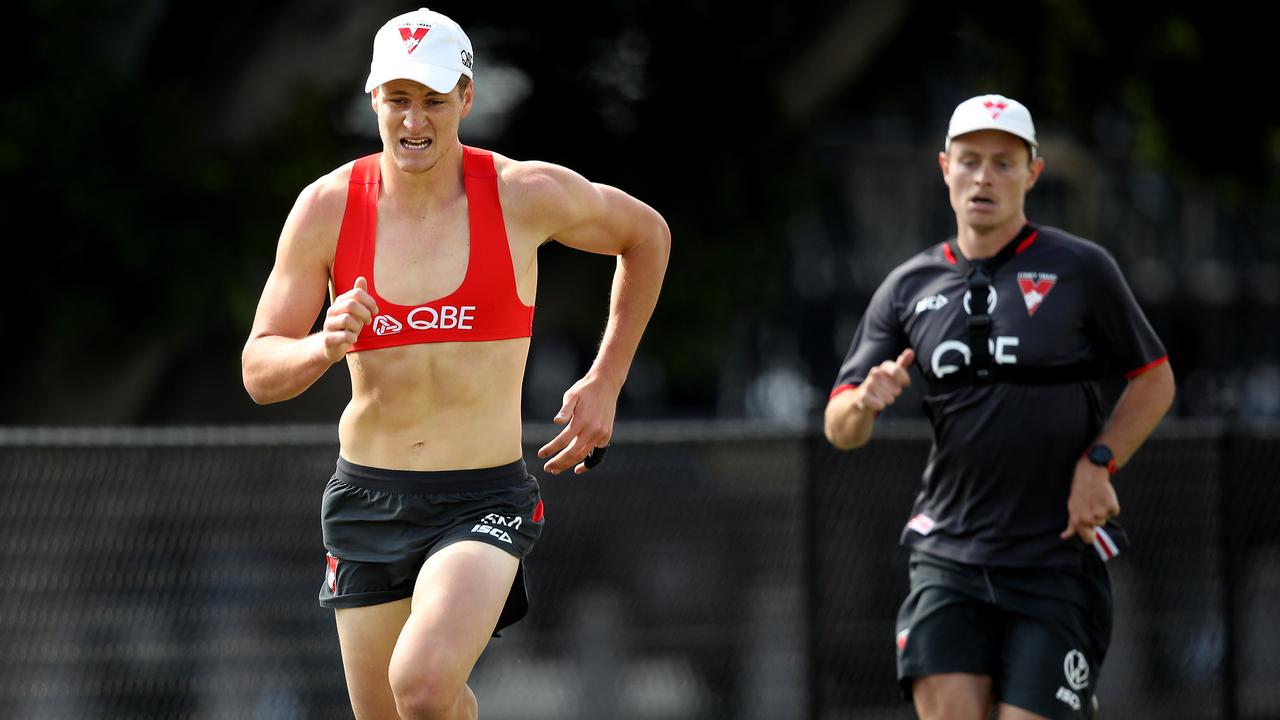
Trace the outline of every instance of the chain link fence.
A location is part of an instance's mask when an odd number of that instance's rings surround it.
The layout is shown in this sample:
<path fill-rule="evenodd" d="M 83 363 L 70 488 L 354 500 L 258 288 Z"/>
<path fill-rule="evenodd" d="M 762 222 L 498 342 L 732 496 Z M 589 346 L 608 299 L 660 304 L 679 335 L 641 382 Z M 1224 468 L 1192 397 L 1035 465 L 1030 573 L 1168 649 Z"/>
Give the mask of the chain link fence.
<path fill-rule="evenodd" d="M 540 477 L 548 524 L 528 564 L 531 616 L 492 643 L 471 677 L 485 720 L 762 720 L 914 717 L 894 683 L 893 621 L 906 587 L 906 552 L 895 543 L 910 506 L 931 437 L 926 424 L 884 422 L 870 446 L 852 453 L 835 452 L 818 434 L 775 426 L 681 423 L 621 425 L 606 463 L 586 476 Z M 0 439 L 0 718 L 350 718 L 333 617 L 315 602 L 325 568 L 318 517 L 321 493 L 337 455 L 333 428 L 305 427 L 144 429 L 2 429 Z M 1280 592 L 1279 433 L 1274 429 L 1167 423 L 1116 480 L 1134 549 L 1112 564 L 1117 624 L 1100 687 L 1104 718 L 1257 718 L 1280 717 L 1280 615 L 1273 600 Z M 555 430 L 526 427 L 527 457 Z"/>

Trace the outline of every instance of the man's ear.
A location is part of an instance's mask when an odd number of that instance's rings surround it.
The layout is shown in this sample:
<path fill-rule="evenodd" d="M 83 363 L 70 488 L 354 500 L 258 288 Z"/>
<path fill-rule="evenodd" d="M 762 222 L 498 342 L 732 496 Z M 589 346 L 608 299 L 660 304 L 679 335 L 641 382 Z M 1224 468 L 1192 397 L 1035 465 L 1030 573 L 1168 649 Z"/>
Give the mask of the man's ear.
<path fill-rule="evenodd" d="M 1045 162 L 1043 157 L 1037 156 L 1031 163 L 1029 169 L 1029 177 L 1026 186 L 1026 191 L 1030 191 L 1034 187 L 1045 167 Z"/>

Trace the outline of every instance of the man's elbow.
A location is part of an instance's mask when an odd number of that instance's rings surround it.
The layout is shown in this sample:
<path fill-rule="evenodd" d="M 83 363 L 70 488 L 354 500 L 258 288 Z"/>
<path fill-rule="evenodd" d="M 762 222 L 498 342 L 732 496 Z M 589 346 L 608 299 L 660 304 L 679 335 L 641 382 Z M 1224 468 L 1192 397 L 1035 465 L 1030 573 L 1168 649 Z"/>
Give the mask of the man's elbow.
<path fill-rule="evenodd" d="M 242 355 L 242 383 L 247 393 L 256 405 L 264 405 L 279 401 L 281 398 L 273 397 L 250 355 L 250 349 L 247 345 Z"/>
<path fill-rule="evenodd" d="M 645 256 L 665 272 L 670 253 L 672 240 L 670 229 L 664 218 L 654 210 L 646 208 L 651 215 L 651 222 L 642 224 L 643 230 L 635 235 L 631 241 L 624 247 L 620 254 L 623 258 Z"/>
<path fill-rule="evenodd" d="M 1160 396 L 1163 407 L 1163 411 L 1167 413 L 1172 406 L 1177 393 L 1175 376 L 1169 363 L 1165 362 L 1156 370 L 1159 374 L 1158 379 L 1160 390 Z"/>
<path fill-rule="evenodd" d="M 247 367 L 242 367 L 242 383 L 247 393 L 256 405 L 264 405 L 269 404 L 275 401 L 267 392 L 260 382 L 249 371 Z"/>

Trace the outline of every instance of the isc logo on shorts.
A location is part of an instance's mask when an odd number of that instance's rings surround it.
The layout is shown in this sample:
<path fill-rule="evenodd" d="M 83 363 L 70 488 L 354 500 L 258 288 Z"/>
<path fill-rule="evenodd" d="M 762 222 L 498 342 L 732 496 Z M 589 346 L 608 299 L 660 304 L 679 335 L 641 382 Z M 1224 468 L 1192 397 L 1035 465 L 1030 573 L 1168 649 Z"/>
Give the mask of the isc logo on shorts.
<path fill-rule="evenodd" d="M 513 545 L 510 535 L 501 528 L 506 527 L 517 529 L 522 525 L 522 517 L 516 516 L 509 518 L 491 512 L 483 518 L 482 522 L 474 525 L 471 531 L 473 533 L 486 534 Z"/>

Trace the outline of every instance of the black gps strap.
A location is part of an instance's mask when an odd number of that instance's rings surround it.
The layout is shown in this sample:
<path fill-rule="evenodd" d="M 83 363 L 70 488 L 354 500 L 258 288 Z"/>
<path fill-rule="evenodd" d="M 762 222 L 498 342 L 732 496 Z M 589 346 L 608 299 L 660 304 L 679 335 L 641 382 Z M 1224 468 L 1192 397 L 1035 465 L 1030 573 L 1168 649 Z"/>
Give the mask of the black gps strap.
<path fill-rule="evenodd" d="M 1037 230 L 1029 223 L 994 256 L 988 259 L 969 261 L 960 251 L 955 237 L 948 240 L 952 254 L 960 271 L 965 275 L 968 288 L 968 308 L 967 328 L 971 358 L 967 371 L 971 384 L 986 385 L 993 381 L 993 359 L 990 352 L 989 344 L 993 322 L 990 314 L 993 298 L 991 287 L 994 277 L 999 268 L 1015 255 L 1022 242 Z"/>

